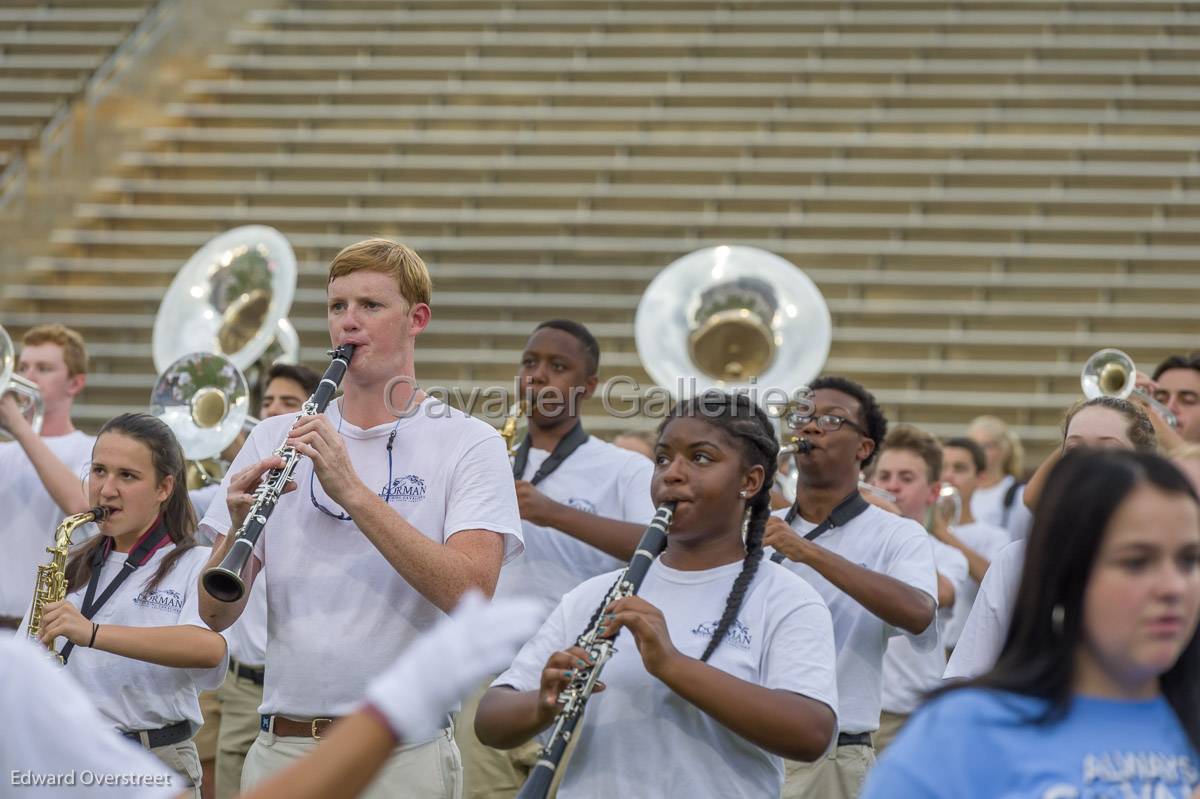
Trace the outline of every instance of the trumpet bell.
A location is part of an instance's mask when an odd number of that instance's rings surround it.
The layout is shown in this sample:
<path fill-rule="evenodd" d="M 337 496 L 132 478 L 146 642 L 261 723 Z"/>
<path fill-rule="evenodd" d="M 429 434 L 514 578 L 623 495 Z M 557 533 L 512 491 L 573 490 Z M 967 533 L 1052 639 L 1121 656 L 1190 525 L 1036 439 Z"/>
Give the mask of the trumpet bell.
<path fill-rule="evenodd" d="M 183 356 L 170 365 L 160 376 L 152 392 L 149 411 L 169 426 L 178 440 L 188 460 L 197 461 L 215 458 L 234 441 L 249 419 L 248 389 L 244 376 L 232 361 L 222 356 L 209 353 L 198 352 Z"/>
<path fill-rule="evenodd" d="M 197 251 L 176 275 L 160 305 L 155 321 L 153 337 L 153 352 L 156 370 L 161 373 L 180 357 L 192 352 L 210 352 L 225 355 L 240 369 L 246 370 L 261 357 L 276 338 L 292 303 L 296 281 L 296 258 L 286 238 L 272 227 L 255 225 L 236 228 L 214 238 Z M 287 325 L 298 352 L 298 343 L 294 329 Z"/>
<path fill-rule="evenodd" d="M 16 373 L 17 357 L 11 337 L 4 328 L 0 325 L 0 396 L 9 393 L 14 394 L 25 416 L 34 432 L 40 434 L 43 420 L 44 405 L 40 390 L 37 385 Z M 0 441 L 8 437 L 0 427 Z"/>
<path fill-rule="evenodd" d="M 818 375 L 828 355 L 833 327 L 826 303 L 814 283 L 795 265 L 771 252 L 749 246 L 723 245 L 698 250 L 674 261 L 655 277 L 639 302 L 635 322 L 635 337 L 640 360 L 651 378 L 678 396 L 714 388 L 729 390 L 754 387 L 759 393 L 773 388 L 783 392 L 780 399 Z M 689 380 L 691 390 L 685 389 L 680 380 Z"/>
<path fill-rule="evenodd" d="M 1085 364 L 1081 373 L 1081 387 L 1086 398 L 1092 399 L 1102 396 L 1126 398 L 1133 393 L 1136 382 L 1136 368 L 1130 356 L 1117 348 L 1105 348 L 1092 355 Z"/>
<path fill-rule="evenodd" d="M 936 511 L 945 521 L 949 525 L 957 525 L 962 516 L 963 507 L 961 493 L 954 485 L 944 484 L 940 489 L 938 498 L 935 504 Z"/>

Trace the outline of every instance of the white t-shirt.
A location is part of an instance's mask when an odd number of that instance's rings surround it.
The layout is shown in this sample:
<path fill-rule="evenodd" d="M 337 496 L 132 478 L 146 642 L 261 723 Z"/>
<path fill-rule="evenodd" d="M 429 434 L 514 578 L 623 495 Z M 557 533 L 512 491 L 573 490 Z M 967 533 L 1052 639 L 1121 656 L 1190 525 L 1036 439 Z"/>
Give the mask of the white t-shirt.
<path fill-rule="evenodd" d="M 591 437 L 536 486 L 552 500 L 601 517 L 648 525 L 655 511 L 649 492 L 654 465 L 644 456 Z M 536 525 L 523 520 L 525 552 L 501 571 L 496 597 L 530 597 L 541 601 L 547 616 L 565 593 L 593 576 L 621 568 L 624 564 L 606 553 L 554 528 Z M 523 479 L 529 479 L 552 453 L 531 448 Z"/>
<path fill-rule="evenodd" d="M 48 562 L 47 546 L 53 546 L 55 529 L 67 515 L 57 504 L 46 489 L 33 464 L 17 442 L 0 443 L 0 507 L 3 511 L 3 519 L 0 523 L 0 547 L 4 553 L 0 560 L 0 615 L 21 617 L 29 610 L 36 581 L 37 567 Z M 95 438 L 77 430 L 66 435 L 42 438 L 57 458 L 83 479 L 85 467 L 90 463 Z M 95 533 L 95 525 L 86 525 L 75 530 L 72 541 L 79 544 Z"/>
<path fill-rule="evenodd" d="M 592 696 L 576 734 L 578 743 L 557 795 L 563 799 L 578 797 L 652 796 L 724 799 L 778 796 L 783 785 L 783 762 L 724 727 L 646 672 L 630 632 L 620 631 L 615 653 L 599 675 L 607 690 Z M 746 592 L 736 620 L 708 663 L 736 677 L 771 689 L 790 691 L 823 702 L 836 712 L 837 698 L 833 636 L 829 613 L 815 590 L 765 558 Z M 742 567 L 742 561 L 703 571 L 678 571 L 656 561 L 647 573 L 638 595 L 663 612 L 672 643 L 682 654 L 699 659 L 723 614 L 727 595 Z M 521 691 L 536 690 L 549 655 L 574 645 L 614 581 L 616 572 L 593 577 L 567 594 L 494 685 L 507 685 Z"/>
<path fill-rule="evenodd" d="M 936 624 L 932 623 L 920 635 L 914 636 L 884 622 L 809 566 L 786 560 L 781 563 L 803 578 L 816 589 L 828 607 L 833 619 L 836 645 L 840 730 L 847 733 L 869 732 L 878 728 L 881 698 L 882 663 L 887 639 L 900 633 L 911 638 L 917 651 L 926 652 L 938 645 Z M 845 525 L 831 529 L 815 539 L 815 543 L 860 566 L 889 576 L 926 593 L 937 602 L 937 581 L 931 536 L 916 522 L 871 506 Z M 818 526 L 797 516 L 791 527 L 802 535 Z M 773 515 L 785 517 L 788 511 L 782 508 Z"/>
<path fill-rule="evenodd" d="M 44 650 L 28 644 L 20 637 L 0 639 L 0 715 L 6 728 L 0 747 L 0 796 L 28 794 L 42 799 L 72 799 L 81 795 L 111 799 L 164 799 L 178 796 L 184 789 L 180 779 L 144 749 L 114 733 L 109 722 L 99 715 L 87 693 L 64 671 L 52 665 Z"/>
<path fill-rule="evenodd" d="M 1007 530 L 976 520 L 970 524 L 953 526 L 952 531 L 957 538 L 990 562 L 994 560 L 1002 549 L 1012 540 Z M 956 645 L 979 590 L 979 583 L 969 576 L 967 582 L 962 590 L 957 590 L 953 615 L 943 629 L 943 643 L 946 648 L 952 648 Z"/>
<path fill-rule="evenodd" d="M 1016 490 L 1005 521 L 1004 498 L 1008 490 L 1016 481 L 1011 475 L 1007 475 L 992 487 L 976 489 L 972 496 L 970 506 L 972 515 L 979 521 L 1006 529 L 1011 540 L 1018 540 L 1027 536 L 1032 523 L 1032 514 L 1024 503 L 1024 484 Z"/>
<path fill-rule="evenodd" d="M 271 576 L 267 584 L 268 627 L 263 712 L 301 719 L 345 715 L 359 706 L 370 679 L 389 667 L 410 642 L 444 614 L 403 579 L 352 521 L 342 521 L 315 508 L 310 492 L 311 460 L 302 457 L 294 474 L 297 490 L 281 496 L 254 551 Z M 462 530 L 483 529 L 503 534 L 506 561 L 521 552 L 521 530 L 511 470 L 502 440 L 491 426 L 428 397 L 414 416 L 364 430 L 342 419 L 336 401 L 325 412 L 342 437 L 358 476 L 382 497 L 390 491 L 389 506 L 428 538 L 441 544 Z M 231 474 L 270 455 L 285 439 L 295 417 L 284 415 L 260 421 L 235 459 L 202 524 L 223 536 L 231 524 L 223 493 Z M 311 484 L 315 500 L 333 513 L 343 513 L 314 477 Z M 387 442 L 394 427 L 397 432 L 391 457 L 390 487 Z"/>
<path fill-rule="evenodd" d="M 221 633 L 226 640 L 231 658 L 247 666 L 260 667 L 265 663 L 265 655 L 267 640 L 267 607 L 266 590 L 267 578 L 266 569 L 262 568 L 258 572 L 252 585 L 246 606 L 236 622 Z M 201 526 L 198 530 L 196 539 L 207 546 L 212 546 L 213 537 L 211 528 Z M 212 486 L 212 490 L 218 490 L 220 486 Z M 195 502 L 194 492 L 189 492 Z"/>
<path fill-rule="evenodd" d="M 911 714 L 924 700 L 926 694 L 940 687 L 947 660 L 943 644 L 925 652 L 916 652 L 907 636 L 897 636 L 889 640 L 883 661 L 881 707 L 885 711 L 904 715 Z M 936 619 L 940 639 L 944 643 L 944 632 L 957 610 L 957 597 L 970 581 L 967 558 L 961 551 L 935 539 L 931 539 L 937 572 L 950 581 L 956 594 L 956 602 L 948 607 L 938 609 Z"/>
<path fill-rule="evenodd" d="M 126 731 L 156 729 L 187 719 L 195 732 L 203 723 L 198 697 L 199 691 L 216 689 L 222 683 L 228 665 L 225 660 L 209 669 L 188 669 L 167 667 L 77 645 L 71 652 L 65 670 L 81 685 L 110 725 Z M 176 548 L 171 543 L 157 550 L 150 559 L 126 579 L 91 619 L 98 624 L 143 627 L 189 625 L 209 629 L 198 613 L 198 581 L 212 550 L 197 545 L 184 553 L 153 590 L 148 588 L 162 560 Z M 110 552 L 101 570 L 96 592 L 97 599 L 122 569 L 128 553 Z M 87 588 L 85 583 L 66 597 L 76 608 L 82 608 Z M 60 653 L 67 640 L 58 637 L 54 646 Z M 20 634 L 24 637 L 28 618 L 24 620 Z"/>
<path fill-rule="evenodd" d="M 991 563 L 982 583 L 978 595 L 951 656 L 944 675 L 945 679 L 968 679 L 987 673 L 995 664 L 1007 636 L 1023 569 L 1026 545 L 1023 539 L 1007 545 Z"/>
<path fill-rule="evenodd" d="M 214 497 L 218 495 L 220 491 L 220 486 L 217 482 L 195 489 L 189 490 L 188 494 L 194 508 L 197 518 L 203 519 Z"/>

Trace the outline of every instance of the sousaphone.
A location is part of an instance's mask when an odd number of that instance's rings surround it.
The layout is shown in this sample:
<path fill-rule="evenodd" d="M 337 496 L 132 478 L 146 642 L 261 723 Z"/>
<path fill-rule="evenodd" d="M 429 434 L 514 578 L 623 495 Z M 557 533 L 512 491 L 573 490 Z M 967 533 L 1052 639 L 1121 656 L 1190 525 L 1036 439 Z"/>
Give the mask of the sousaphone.
<path fill-rule="evenodd" d="M 249 392 L 245 376 L 230 359 L 218 354 L 197 352 L 186 354 L 168 366 L 159 377 L 152 391 L 149 412 L 170 426 L 189 462 L 188 482 L 191 489 L 218 482 L 224 474 L 226 464 L 221 455 L 243 430 L 251 428 L 258 421 L 249 415 Z"/>
<path fill-rule="evenodd" d="M 821 292 L 807 275 L 791 262 L 769 251 L 742 245 L 721 245 L 697 250 L 672 262 L 656 276 L 640 299 L 635 320 L 635 338 L 640 360 L 649 376 L 679 399 L 714 388 L 726 391 L 746 390 L 765 410 L 781 418 L 781 433 L 786 455 L 794 451 L 794 433 L 788 419 L 795 417 L 797 392 L 820 373 L 827 359 L 832 339 L 832 319 Z M 779 488 L 790 500 L 795 495 L 794 476 L 781 475 Z"/>
<path fill-rule="evenodd" d="M 175 276 L 160 305 L 154 324 L 153 353 L 156 371 L 160 374 L 183 355 L 195 352 L 215 353 L 227 358 L 245 373 L 259 366 L 264 355 L 273 356 L 272 361 L 298 362 L 299 338 L 287 318 L 296 288 L 297 268 L 294 252 L 285 237 L 272 227 L 257 225 L 235 228 L 212 239 L 196 252 Z"/>

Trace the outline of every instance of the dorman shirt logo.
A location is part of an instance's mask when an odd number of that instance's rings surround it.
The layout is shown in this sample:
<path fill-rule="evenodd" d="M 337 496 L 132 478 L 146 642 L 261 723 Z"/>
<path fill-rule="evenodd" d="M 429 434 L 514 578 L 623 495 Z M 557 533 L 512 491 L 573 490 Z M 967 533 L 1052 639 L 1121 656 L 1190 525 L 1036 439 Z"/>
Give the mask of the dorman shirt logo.
<path fill-rule="evenodd" d="M 724 639 L 726 643 L 742 650 L 750 650 L 752 638 L 749 628 L 739 620 L 735 619 L 727 631 Z M 719 620 L 705 623 L 699 625 L 691 631 L 693 635 L 711 639 L 719 625 Z"/>
<path fill-rule="evenodd" d="M 387 487 L 378 494 L 382 498 L 387 499 L 390 492 L 390 501 L 396 501 L 414 503 L 422 501 L 426 494 L 426 485 L 424 480 L 413 473 L 393 480 L 389 491 Z"/>
<path fill-rule="evenodd" d="M 161 589 L 151 590 L 147 589 L 135 597 L 133 601 L 138 606 L 161 611 L 177 615 L 183 610 L 184 598 L 179 592 L 172 589 Z"/>

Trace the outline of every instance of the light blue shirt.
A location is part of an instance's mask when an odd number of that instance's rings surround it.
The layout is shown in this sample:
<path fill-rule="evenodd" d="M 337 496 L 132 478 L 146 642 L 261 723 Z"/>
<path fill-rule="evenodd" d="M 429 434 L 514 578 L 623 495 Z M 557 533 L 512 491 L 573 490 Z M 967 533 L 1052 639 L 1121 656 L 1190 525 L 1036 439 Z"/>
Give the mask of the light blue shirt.
<path fill-rule="evenodd" d="M 1069 799 L 1187 799 L 1200 780 L 1200 760 L 1166 699 L 1119 701 L 1076 696 L 1064 718 L 1044 725 L 1033 722 L 1046 705 L 1045 701 L 1005 692 L 963 688 L 932 701 L 914 715 L 868 776 L 862 799 L 891 799 L 911 797 Z"/>

